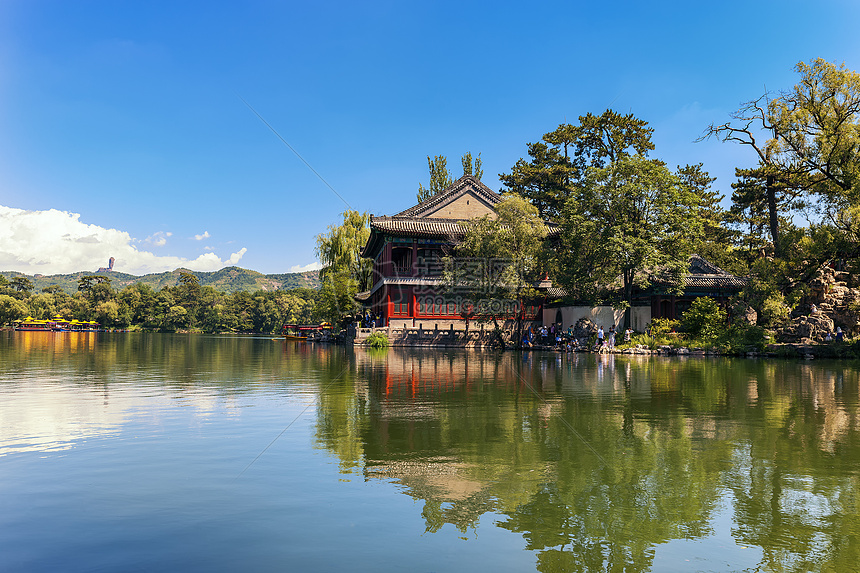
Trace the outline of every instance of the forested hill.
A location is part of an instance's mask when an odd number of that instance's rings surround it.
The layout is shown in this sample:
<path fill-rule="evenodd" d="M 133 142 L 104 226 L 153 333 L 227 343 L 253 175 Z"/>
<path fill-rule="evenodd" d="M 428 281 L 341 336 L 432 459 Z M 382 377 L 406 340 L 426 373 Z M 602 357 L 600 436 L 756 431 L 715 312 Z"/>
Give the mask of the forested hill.
<path fill-rule="evenodd" d="M 315 289 L 319 287 L 319 271 L 309 271 L 298 273 L 270 274 L 266 275 L 258 272 L 237 267 L 227 267 L 213 272 L 199 272 L 180 268 L 173 271 L 139 276 L 114 271 L 104 272 L 83 272 L 46 276 L 42 275 L 34 276 L 16 272 L 1 272 L 9 281 L 15 277 L 25 277 L 31 280 L 37 292 L 48 286 L 57 285 L 70 294 L 77 292 L 79 279 L 84 276 L 98 275 L 110 277 L 112 288 L 117 289 L 136 283 L 145 283 L 158 290 L 165 286 L 175 286 L 179 284 L 180 273 L 187 272 L 196 276 L 202 286 L 209 285 L 219 291 L 231 294 L 240 291 L 263 291 L 284 290 L 302 287 Z"/>

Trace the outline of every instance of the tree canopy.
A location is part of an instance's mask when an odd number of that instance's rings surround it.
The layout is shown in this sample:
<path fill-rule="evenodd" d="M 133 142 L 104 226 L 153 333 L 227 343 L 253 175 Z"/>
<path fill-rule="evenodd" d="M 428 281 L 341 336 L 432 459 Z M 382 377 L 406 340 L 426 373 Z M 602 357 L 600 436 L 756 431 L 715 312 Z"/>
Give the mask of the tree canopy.
<path fill-rule="evenodd" d="M 455 257 L 449 260 L 447 276 L 448 283 L 462 292 L 466 290 L 474 299 L 508 299 L 516 305 L 517 331 L 521 329 L 525 305 L 538 294 L 535 287 L 544 269 L 543 253 L 548 230 L 536 207 L 523 198 L 515 194 L 507 194 L 496 206 L 497 217 L 484 216 L 467 222 L 467 231 L 455 250 Z M 484 315 L 490 314 L 495 323 L 498 314 L 510 314 L 510 308 L 499 308 L 497 313 L 483 311 Z"/>
<path fill-rule="evenodd" d="M 860 202 L 860 74 L 819 58 L 808 63 L 800 62 L 795 69 L 800 75 L 799 81 L 792 89 L 775 94 L 767 93 L 745 104 L 733 114 L 728 122 L 710 125 L 702 138 L 714 137 L 748 146 L 755 151 L 756 167 L 737 169 L 738 181 L 735 185 L 735 213 L 746 215 L 740 223 L 761 226 L 761 215 L 766 211 L 769 236 L 775 254 L 782 256 L 785 252 L 782 236 L 782 220 L 798 209 L 813 207 L 833 226 L 849 233 L 853 225 L 851 208 Z"/>
<path fill-rule="evenodd" d="M 645 155 L 655 148 L 650 138 L 653 131 L 644 120 L 640 120 L 632 114 L 622 115 L 610 109 L 597 116 L 590 113 L 579 117 L 579 124 L 561 124 L 554 131 L 544 134 L 541 142 L 528 144 L 529 162 L 522 158 L 517 161 L 509 174 L 500 174 L 500 179 L 509 191 L 515 192 L 531 201 L 543 217 L 556 217 L 560 215 L 564 205 L 574 189 L 584 185 L 589 168 L 601 168 L 631 154 Z"/>
<path fill-rule="evenodd" d="M 454 181 L 450 172 L 447 167 L 447 158 L 442 155 L 436 155 L 432 160 L 427 156 L 428 165 L 430 177 L 429 184 L 429 188 L 425 188 L 420 182 L 416 200 L 420 203 L 440 193 L 452 185 Z M 463 175 L 471 175 L 480 180 L 483 175 L 482 164 L 480 153 L 474 159 L 471 152 L 466 152 L 461 159 L 463 170 Z"/>
<path fill-rule="evenodd" d="M 658 273 L 680 285 L 693 247 L 701 236 L 703 221 L 700 211 L 700 198 L 661 162 L 635 155 L 624 157 L 601 168 L 591 168 L 584 186 L 573 189 L 562 214 L 559 255 L 560 280 L 572 291 L 585 298 L 593 297 L 601 286 L 613 284 L 620 278 L 624 301 L 628 309 L 632 304 L 634 280 L 646 287 L 651 273 Z"/>
<path fill-rule="evenodd" d="M 343 222 L 340 226 L 330 225 L 327 232 L 317 236 L 317 255 L 324 266 L 320 273 L 321 287 L 321 298 L 324 309 L 323 314 L 330 322 L 338 321 L 341 317 L 355 313 L 358 308 L 353 298 L 359 292 L 371 288 L 373 263 L 371 259 L 361 258 L 361 252 L 370 235 L 369 214 L 347 209 L 343 214 Z"/>

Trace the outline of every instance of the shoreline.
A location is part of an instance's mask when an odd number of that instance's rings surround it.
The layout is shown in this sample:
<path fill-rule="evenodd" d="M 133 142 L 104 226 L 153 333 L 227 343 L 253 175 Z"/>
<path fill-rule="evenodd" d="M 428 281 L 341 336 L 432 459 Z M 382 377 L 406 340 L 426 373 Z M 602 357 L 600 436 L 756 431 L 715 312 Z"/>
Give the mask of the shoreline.
<path fill-rule="evenodd" d="M 856 348 L 854 342 L 833 342 L 829 343 L 769 343 L 763 351 L 756 350 L 734 353 L 727 353 L 705 348 L 663 345 L 653 349 L 640 345 L 633 347 L 617 348 L 603 352 L 579 349 L 570 351 L 570 353 L 587 354 L 606 354 L 631 356 L 666 356 L 776 358 L 853 360 L 860 359 L 860 348 Z M 477 340 L 458 340 L 454 337 L 448 338 L 447 333 L 423 340 L 397 340 L 389 342 L 389 348 L 458 349 L 484 350 L 499 350 L 498 346 L 480 336 Z M 568 353 L 568 351 L 550 346 L 536 345 L 530 348 L 516 348 L 506 345 L 503 351 Z M 143 332 L 157 334 L 206 334 L 192 331 L 160 332 L 153 330 L 135 329 L 128 331 L 115 331 L 123 333 Z M 278 334 L 245 332 L 239 333 L 227 332 L 211 333 L 212 336 L 241 335 L 272 336 L 280 339 Z M 347 345 L 365 347 L 360 341 L 346 342 Z M 12 328 L 0 327 L 0 332 L 17 332 Z"/>

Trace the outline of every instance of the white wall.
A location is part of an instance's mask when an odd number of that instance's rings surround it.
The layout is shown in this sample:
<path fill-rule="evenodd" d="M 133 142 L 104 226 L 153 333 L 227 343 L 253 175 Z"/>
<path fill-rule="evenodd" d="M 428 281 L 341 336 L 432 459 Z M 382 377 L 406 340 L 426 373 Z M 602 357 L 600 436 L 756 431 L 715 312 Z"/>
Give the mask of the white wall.
<path fill-rule="evenodd" d="M 617 310 L 610 306 L 589 307 L 585 306 L 569 306 L 557 308 L 543 308 L 543 324 L 548 325 L 555 322 L 557 311 L 562 311 L 562 325 L 565 330 L 571 325 L 575 325 L 580 318 L 588 318 L 597 325 L 607 329 L 614 324 L 617 330 L 623 327 L 624 310 Z M 637 307 L 632 308 L 632 326 L 635 331 L 642 332 L 651 319 L 651 307 Z"/>

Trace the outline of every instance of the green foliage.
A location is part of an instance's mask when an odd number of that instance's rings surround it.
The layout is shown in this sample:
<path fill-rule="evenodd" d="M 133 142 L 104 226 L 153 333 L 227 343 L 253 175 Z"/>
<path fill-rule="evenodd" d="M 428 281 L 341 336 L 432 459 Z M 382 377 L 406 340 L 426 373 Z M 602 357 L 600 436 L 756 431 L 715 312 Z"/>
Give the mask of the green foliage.
<path fill-rule="evenodd" d="M 47 319 L 51 318 L 57 314 L 58 310 L 54 296 L 49 294 L 41 293 L 29 297 L 25 302 L 29 309 L 28 315 L 38 319 Z"/>
<path fill-rule="evenodd" d="M 856 252 L 857 235 L 853 211 L 860 203 L 860 155 L 856 152 L 860 144 L 860 74 L 819 58 L 796 66 L 800 79 L 793 89 L 775 95 L 767 93 L 732 114 L 733 121 L 709 126 L 704 137 L 713 137 L 746 145 L 754 151 L 757 167 L 750 169 L 738 169 L 733 199 L 732 216 L 739 229 L 746 233 L 745 241 L 748 250 L 770 250 L 779 258 L 794 244 L 783 232 L 798 209 L 813 208 L 826 215 L 821 219 L 855 244 L 851 251 Z M 761 127 L 770 136 L 761 142 L 758 131 Z"/>
<path fill-rule="evenodd" d="M 543 243 L 548 231 L 536 208 L 520 196 L 508 193 L 496 207 L 497 218 L 483 217 L 468 221 L 466 234 L 456 249 L 456 258 L 450 261 L 447 276 L 449 284 L 471 291 L 478 298 L 488 297 L 521 299 L 535 296 L 533 285 L 540 278 Z M 474 272 L 474 262 L 479 263 L 486 272 Z M 459 263 L 468 260 L 467 264 Z"/>
<path fill-rule="evenodd" d="M 650 324 L 650 336 L 656 338 L 662 337 L 671 332 L 674 332 L 679 326 L 679 321 L 666 318 L 654 318 Z"/>
<path fill-rule="evenodd" d="M 632 345 L 643 344 L 653 350 L 663 346 L 711 349 L 726 354 L 744 354 L 752 351 L 761 352 L 772 341 L 764 328 L 739 322 L 729 325 L 726 321 L 726 313 L 713 300 L 702 297 L 699 304 L 694 303 L 684 316 L 682 322 L 665 319 L 653 319 L 651 325 L 651 335 L 634 335 Z M 683 325 L 686 332 L 679 334 L 674 332 L 679 325 Z"/>
<path fill-rule="evenodd" d="M 11 325 L 16 320 L 26 318 L 29 309 L 26 304 L 16 298 L 6 294 L 0 294 L 0 326 L 5 325 Z"/>
<path fill-rule="evenodd" d="M 9 286 L 22 296 L 28 296 L 34 287 L 32 281 L 24 276 L 13 277 L 12 281 L 10 281 Z"/>
<path fill-rule="evenodd" d="M 383 333 L 378 331 L 371 333 L 365 341 L 365 345 L 366 345 L 372 348 L 385 348 L 389 346 L 389 342 L 387 336 Z"/>
<path fill-rule="evenodd" d="M 319 291 L 307 289 L 295 289 L 297 290 L 284 292 L 280 291 L 274 296 L 274 301 L 277 306 L 282 323 L 287 324 L 308 324 L 315 323 L 320 321 L 319 311 L 316 307 L 316 303 L 319 298 Z"/>
<path fill-rule="evenodd" d="M 237 267 L 226 267 L 220 270 L 211 272 L 190 271 L 186 269 L 177 269 L 173 271 L 136 276 L 115 271 L 102 275 L 110 278 L 114 287 L 119 289 L 135 284 L 145 284 L 156 290 L 166 287 L 178 286 L 184 272 L 197 278 L 201 287 L 210 286 L 228 295 L 239 291 L 274 290 L 288 290 L 296 288 L 319 288 L 319 271 L 308 271 L 300 273 L 265 274 Z M 25 277 L 33 283 L 34 289 L 43 291 L 47 288 L 54 288 L 70 294 L 77 292 L 80 279 L 93 273 L 79 272 L 78 273 L 44 276 L 31 276 Z M 5 292 L 9 282 L 5 276 L 0 275 L 0 294 L 14 294 L 18 291 Z M 7 273 L 13 278 L 21 273 Z"/>
<path fill-rule="evenodd" d="M 321 281 L 319 315 L 333 324 L 340 324 L 343 317 L 354 314 L 359 310 L 354 298 L 356 294 L 371 287 L 373 263 L 371 259 L 362 258 L 361 253 L 370 235 L 369 222 L 369 214 L 348 210 L 343 213 L 343 223 L 338 226 L 329 225 L 328 232 L 317 236 L 317 254 L 324 267 L 320 274 Z"/>
<path fill-rule="evenodd" d="M 739 323 L 734 324 L 723 333 L 717 341 L 722 352 L 729 354 L 739 354 L 751 351 L 763 352 L 768 344 L 773 342 L 763 327 Z"/>
<path fill-rule="evenodd" d="M 668 170 L 663 163 L 638 156 L 623 156 L 604 169 L 590 169 L 584 187 L 573 189 L 562 213 L 559 255 L 560 283 L 583 298 L 595 292 L 599 285 L 608 285 L 621 278 L 622 298 L 631 307 L 634 281 L 641 286 L 647 286 L 649 273 L 658 270 L 680 288 L 693 246 L 701 239 L 703 222 L 699 206 L 701 199 Z"/>
<path fill-rule="evenodd" d="M 463 175 L 471 175 L 480 180 L 483 174 L 482 163 L 480 152 L 474 160 L 474 165 L 473 162 L 473 158 L 471 152 L 466 152 L 461 159 L 463 170 Z"/>
<path fill-rule="evenodd" d="M 860 73 L 818 58 L 809 63 L 799 62 L 795 69 L 802 78 L 793 88 L 768 102 L 767 113 L 774 136 L 768 143 L 774 153 L 779 155 L 782 167 L 791 166 L 802 175 L 806 184 L 812 184 L 812 191 L 837 208 L 846 201 L 856 205 L 860 199 L 860 158 L 857 153 L 860 142 Z"/>
<path fill-rule="evenodd" d="M 762 301 L 758 322 L 763 326 L 770 328 L 778 327 L 785 324 L 789 318 L 791 310 L 785 301 L 785 297 L 781 293 L 777 292 L 770 295 Z"/>
<path fill-rule="evenodd" d="M 79 280 L 78 289 L 85 297 L 91 305 L 94 305 L 111 300 L 114 295 L 113 289 L 111 287 L 111 279 L 106 276 L 100 275 L 83 276 Z"/>
<path fill-rule="evenodd" d="M 105 328 L 133 328 L 173 332 L 183 330 L 210 332 L 253 332 L 278 333 L 284 323 L 313 323 L 319 321 L 319 292 L 311 289 L 295 289 L 290 291 L 221 293 L 209 286 L 199 286 L 193 277 L 188 277 L 180 286 L 163 288 L 157 292 L 143 282 L 128 286 L 118 292 L 98 290 L 107 285 L 106 281 L 87 281 L 89 298 L 81 291 L 70 297 L 60 290 L 32 295 L 21 302 L 10 295 L 0 295 L 0 324 L 30 315 L 40 319 L 50 318 L 57 314 L 80 320 L 95 320 Z"/>
<path fill-rule="evenodd" d="M 726 323 L 727 317 L 726 313 L 712 297 L 700 297 L 695 299 L 688 310 L 682 316 L 681 325 L 684 331 L 694 338 L 715 341 L 720 334 L 726 330 Z"/>
<path fill-rule="evenodd" d="M 316 251 L 320 261 L 325 266 L 320 274 L 321 283 L 326 283 L 328 274 L 335 274 L 350 277 L 358 290 L 365 290 L 371 287 L 372 260 L 361 258 L 361 253 L 370 235 L 369 220 L 369 214 L 347 209 L 343 214 L 343 223 L 337 226 L 329 224 L 328 231 L 317 236 L 316 240 L 317 244 Z"/>
<path fill-rule="evenodd" d="M 119 311 L 120 307 L 116 301 L 111 300 L 110 301 L 100 302 L 95 308 L 95 320 L 101 325 L 107 327 L 115 327 L 119 326 Z"/>
<path fill-rule="evenodd" d="M 555 131 L 544 134 L 541 142 L 528 144 L 529 162 L 521 158 L 513 167 L 510 174 L 501 174 L 500 179 L 509 190 L 523 196 L 536 206 L 543 217 L 556 217 L 560 215 L 572 189 L 584 187 L 589 168 L 601 169 L 632 154 L 644 155 L 655 148 L 650 138 L 654 128 L 647 127 L 647 123 L 630 114 L 621 115 L 611 110 L 607 110 L 597 117 L 591 113 L 579 117 L 578 125 L 562 124 Z"/>
<path fill-rule="evenodd" d="M 631 346 L 641 345 L 645 346 L 651 350 L 656 350 L 659 344 L 658 339 L 652 336 L 645 334 L 632 337 L 631 342 Z"/>
<path fill-rule="evenodd" d="M 419 190 L 417 194 L 417 199 L 419 203 L 424 201 L 440 193 L 451 185 L 453 181 L 451 174 L 447 167 L 447 158 L 437 154 L 432 161 L 428 155 L 427 159 L 430 176 L 429 188 L 425 188 L 419 182 Z"/>
<path fill-rule="evenodd" d="M 697 202 L 697 212 L 702 224 L 702 233 L 693 248 L 694 252 L 721 268 L 737 275 L 745 275 L 748 271 L 748 264 L 734 246 L 740 239 L 741 233 L 730 226 L 729 219 L 730 215 L 722 206 L 723 195 L 711 190 L 711 185 L 716 180 L 703 170 L 703 165 L 699 163 L 678 168 L 676 175 L 681 186 L 693 194 Z"/>
<path fill-rule="evenodd" d="M 319 292 L 319 299 L 316 310 L 323 319 L 333 324 L 340 324 L 343 317 L 356 314 L 359 310 L 359 306 L 354 297 L 359 290 L 356 281 L 348 272 L 342 270 L 326 273 L 326 277 Z"/>
<path fill-rule="evenodd" d="M 436 155 L 432 161 L 428 155 L 427 158 L 430 177 L 429 188 L 425 188 L 423 184 L 419 183 L 419 188 L 416 198 L 419 203 L 427 200 L 444 191 L 454 183 L 451 173 L 447 167 L 447 157 L 440 155 Z M 463 169 L 463 175 L 471 175 L 479 180 L 483 177 L 482 162 L 479 152 L 477 157 L 473 159 L 471 152 L 467 152 L 461 157 L 461 162 Z"/>

